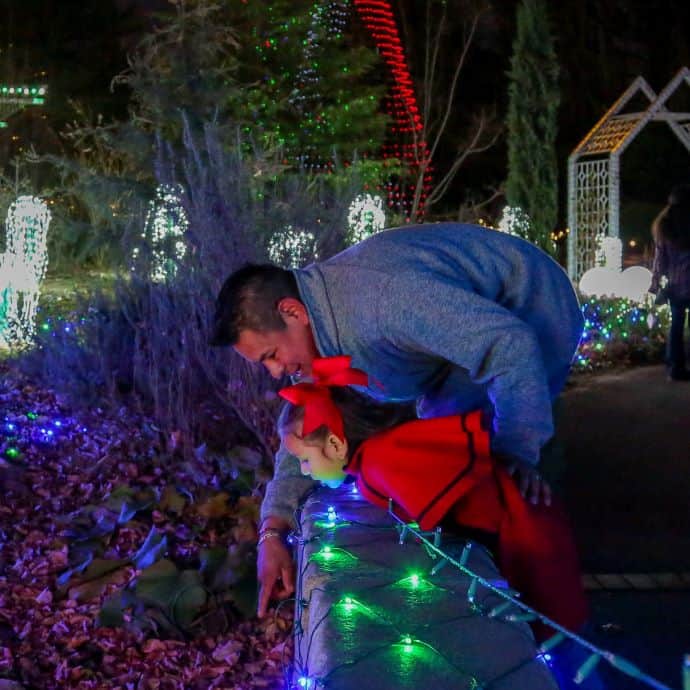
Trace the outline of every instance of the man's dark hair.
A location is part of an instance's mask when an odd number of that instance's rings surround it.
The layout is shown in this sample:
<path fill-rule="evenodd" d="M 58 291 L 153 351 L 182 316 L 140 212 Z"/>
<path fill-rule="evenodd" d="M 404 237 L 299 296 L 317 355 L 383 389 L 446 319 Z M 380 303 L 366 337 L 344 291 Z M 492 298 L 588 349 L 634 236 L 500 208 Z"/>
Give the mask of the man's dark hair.
<path fill-rule="evenodd" d="M 211 346 L 220 346 L 235 345 L 239 339 L 240 331 L 248 329 L 264 333 L 269 331 L 282 330 L 286 327 L 277 307 L 278 303 L 285 297 L 292 297 L 301 300 L 296 280 L 291 271 L 269 264 L 247 264 L 230 275 L 223 285 L 217 298 L 210 342 Z"/>

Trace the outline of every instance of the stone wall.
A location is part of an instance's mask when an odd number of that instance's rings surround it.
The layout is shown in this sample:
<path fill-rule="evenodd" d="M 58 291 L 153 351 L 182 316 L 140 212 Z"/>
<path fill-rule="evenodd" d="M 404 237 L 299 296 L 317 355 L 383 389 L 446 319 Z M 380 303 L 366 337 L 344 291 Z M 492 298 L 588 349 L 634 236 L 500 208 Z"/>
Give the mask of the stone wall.
<path fill-rule="evenodd" d="M 296 548 L 298 560 L 297 621 L 295 652 L 295 687 L 311 690 L 322 687 L 340 690 L 388 690 L 440 688 L 459 690 L 483 688 L 494 690 L 558 690 L 548 667 L 539 655 L 528 624 L 504 619 L 507 612 L 491 618 L 488 613 L 504 601 L 496 594 L 479 585 L 471 602 L 467 599 L 471 579 L 449 563 L 432 574 L 439 561 L 427 552 L 427 548 L 408 536 L 401 545 L 400 532 L 392 515 L 365 502 L 349 484 L 337 490 L 320 488 L 307 499 L 300 514 L 301 536 Z M 499 586 L 505 586 L 488 551 L 474 543 L 466 563 L 473 572 Z M 441 536 L 441 547 L 459 559 L 467 542 Z"/>

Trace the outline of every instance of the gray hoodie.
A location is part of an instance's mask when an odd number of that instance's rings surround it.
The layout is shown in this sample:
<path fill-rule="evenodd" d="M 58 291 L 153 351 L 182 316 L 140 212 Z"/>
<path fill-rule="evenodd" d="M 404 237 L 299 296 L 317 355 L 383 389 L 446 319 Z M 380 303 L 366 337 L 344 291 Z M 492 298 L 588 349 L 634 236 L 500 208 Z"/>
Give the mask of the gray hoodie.
<path fill-rule="evenodd" d="M 370 378 L 369 394 L 380 400 L 416 401 L 419 417 L 432 417 L 483 408 L 493 412 L 492 451 L 537 464 L 541 447 L 553 434 L 551 402 L 563 387 L 583 329 L 583 318 L 572 286 L 562 267 L 531 243 L 496 231 L 455 222 L 397 228 L 384 231 L 326 260 L 294 271 L 301 296 L 309 314 L 317 347 L 322 356 L 351 355 L 353 366 L 365 370 Z M 292 523 L 292 513 L 311 480 L 300 475 L 297 461 L 281 448 L 276 458 L 275 476 L 267 488 L 261 516 L 279 516 Z"/>

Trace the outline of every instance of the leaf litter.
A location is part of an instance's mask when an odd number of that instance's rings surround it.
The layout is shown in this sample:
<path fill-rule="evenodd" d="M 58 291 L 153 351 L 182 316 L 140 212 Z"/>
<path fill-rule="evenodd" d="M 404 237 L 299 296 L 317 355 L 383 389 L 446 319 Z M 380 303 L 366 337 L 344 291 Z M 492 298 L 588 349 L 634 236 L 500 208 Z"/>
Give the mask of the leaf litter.
<path fill-rule="evenodd" d="M 277 614 L 258 621 L 251 613 L 256 586 L 245 587 L 254 564 L 259 495 L 236 495 L 232 487 L 219 486 L 219 469 L 202 453 L 193 466 L 175 453 L 181 441 L 176 431 L 167 440 L 152 421 L 125 406 L 114 413 L 99 409 L 73 413 L 55 392 L 33 384 L 6 363 L 0 363 L 0 626 L 0 690 L 64 689 L 163 690 L 239 690 L 282 686 L 286 665 L 292 657 L 291 606 L 283 606 Z M 107 615 L 114 615 L 120 626 L 110 627 Z"/>

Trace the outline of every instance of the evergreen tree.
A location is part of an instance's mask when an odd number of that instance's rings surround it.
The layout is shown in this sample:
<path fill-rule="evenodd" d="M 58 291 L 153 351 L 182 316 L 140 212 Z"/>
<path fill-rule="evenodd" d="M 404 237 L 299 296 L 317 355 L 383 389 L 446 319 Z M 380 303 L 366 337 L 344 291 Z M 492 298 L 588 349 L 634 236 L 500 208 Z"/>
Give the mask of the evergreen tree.
<path fill-rule="evenodd" d="M 559 101 L 558 68 L 552 35 L 550 31 L 544 0 L 522 0 L 517 12 L 517 34 L 514 42 L 509 75 L 508 140 L 508 177 L 506 183 L 506 195 L 509 207 L 518 207 L 529 216 L 530 225 L 525 237 L 551 253 L 554 248 L 550 235 L 557 220 L 558 189 L 555 142 Z"/>
<path fill-rule="evenodd" d="M 346 1 L 306 0 L 249 0 L 226 2 L 215 0 L 176 0 L 171 9 L 159 17 L 156 29 L 146 36 L 129 58 L 129 69 L 115 79 L 115 85 L 126 86 L 132 94 L 129 120 L 107 124 L 84 116 L 67 134 L 79 159 L 58 161 L 70 202 L 82 209 L 81 215 L 93 226 L 93 216 L 113 212 L 102 221 L 110 230 L 97 232 L 99 238 L 119 236 L 129 216 L 124 207 L 150 199 L 158 182 L 172 183 L 185 177 L 184 171 L 158 163 L 157 153 L 164 150 L 169 161 L 176 161 L 192 136 L 203 161 L 213 156 L 240 153 L 256 171 L 248 193 L 267 200 L 276 193 L 282 177 L 294 174 L 330 172 L 313 182 L 323 190 L 322 199 L 351 198 L 366 185 L 381 187 L 395 162 L 362 157 L 367 153 L 380 150 L 387 118 L 377 112 L 384 90 L 371 75 L 379 57 L 356 36 L 357 26 L 350 23 L 354 14 Z M 214 138 L 204 146 L 206 128 L 213 122 Z M 160 170 L 165 169 L 171 179 L 161 179 Z"/>
<path fill-rule="evenodd" d="M 377 111 L 385 87 L 371 77 L 379 58 L 354 37 L 349 2 L 318 0 L 247 0 L 243 2 L 218 3 L 214 0 L 184 0 L 176 4 L 176 13 L 162 17 L 158 30 L 146 38 L 131 61 L 131 69 L 120 79 L 133 89 L 139 123 L 163 133 L 166 139 L 180 136 L 180 111 L 184 111 L 191 125 L 212 121 L 240 128 L 264 149 L 279 148 L 287 165 L 312 168 L 332 167 L 335 156 L 350 161 L 357 152 L 377 151 L 383 138 L 386 118 Z"/>
<path fill-rule="evenodd" d="M 384 91 L 383 83 L 376 84 L 374 72 L 379 62 L 377 55 L 357 39 L 350 3 L 343 0 L 274 0 L 269 4 L 256 0 L 250 0 L 244 10 L 251 24 L 250 40 L 242 50 L 240 81 L 246 85 L 261 83 L 263 88 L 248 88 L 250 111 L 244 118 L 247 132 L 259 130 L 272 143 L 277 143 L 286 150 L 287 157 L 303 166 L 333 166 L 334 153 L 345 160 L 352 160 L 355 154 L 376 151 L 383 140 L 386 119 L 378 110 Z"/>

